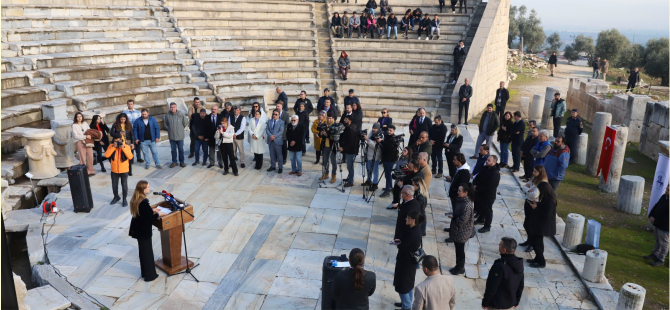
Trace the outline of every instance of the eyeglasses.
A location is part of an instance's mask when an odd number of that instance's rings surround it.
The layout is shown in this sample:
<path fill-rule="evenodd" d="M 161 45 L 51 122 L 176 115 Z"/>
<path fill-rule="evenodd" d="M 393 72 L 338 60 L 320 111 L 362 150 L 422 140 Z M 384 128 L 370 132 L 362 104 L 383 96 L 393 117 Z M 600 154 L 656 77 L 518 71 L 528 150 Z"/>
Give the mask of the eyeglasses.
<path fill-rule="evenodd" d="M 385 111 L 381 112 L 381 114 L 387 114 L 387 112 L 383 112 Z"/>

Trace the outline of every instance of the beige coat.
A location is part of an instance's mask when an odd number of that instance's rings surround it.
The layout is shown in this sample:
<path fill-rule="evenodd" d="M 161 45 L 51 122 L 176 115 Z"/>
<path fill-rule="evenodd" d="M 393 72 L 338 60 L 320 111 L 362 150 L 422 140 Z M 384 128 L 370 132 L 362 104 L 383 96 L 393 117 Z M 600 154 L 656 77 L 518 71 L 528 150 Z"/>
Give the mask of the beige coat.
<path fill-rule="evenodd" d="M 414 290 L 414 299 L 412 307 L 412 310 L 452 310 L 456 303 L 456 290 L 454 281 L 452 277 L 448 275 L 442 275 L 439 274 L 430 276 L 425 280 L 416 286 Z"/>

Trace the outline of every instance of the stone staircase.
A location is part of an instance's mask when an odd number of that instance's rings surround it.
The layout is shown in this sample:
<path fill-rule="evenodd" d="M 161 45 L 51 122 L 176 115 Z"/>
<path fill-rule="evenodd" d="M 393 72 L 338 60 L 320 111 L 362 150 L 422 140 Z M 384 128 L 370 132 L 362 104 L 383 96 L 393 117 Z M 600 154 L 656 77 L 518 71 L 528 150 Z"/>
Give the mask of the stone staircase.
<path fill-rule="evenodd" d="M 332 91 L 336 88 L 334 79 L 337 72 L 333 72 L 334 60 L 332 56 L 333 51 L 332 51 L 330 38 L 331 38 L 329 27 L 329 16 L 326 3 L 315 3 L 315 17 L 317 30 L 318 52 L 319 62 L 318 60 L 320 83 L 320 90 L 323 91 L 323 89 L 328 88 Z"/>

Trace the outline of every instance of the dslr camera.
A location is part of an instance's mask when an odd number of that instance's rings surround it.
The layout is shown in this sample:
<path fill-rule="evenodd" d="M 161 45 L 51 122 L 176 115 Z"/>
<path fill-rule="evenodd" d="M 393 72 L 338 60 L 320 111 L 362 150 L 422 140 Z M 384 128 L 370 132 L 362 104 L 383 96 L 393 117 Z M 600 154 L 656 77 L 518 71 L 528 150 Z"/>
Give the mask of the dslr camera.
<path fill-rule="evenodd" d="M 124 145 L 122 140 L 114 142 L 114 147 L 119 148 L 123 148 L 123 144 Z"/>

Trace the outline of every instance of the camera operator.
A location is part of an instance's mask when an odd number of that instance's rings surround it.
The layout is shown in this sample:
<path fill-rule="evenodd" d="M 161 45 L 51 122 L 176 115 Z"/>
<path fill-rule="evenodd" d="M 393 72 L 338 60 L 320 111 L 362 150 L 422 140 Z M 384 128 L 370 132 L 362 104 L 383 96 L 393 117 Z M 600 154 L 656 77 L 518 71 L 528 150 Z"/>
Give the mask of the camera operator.
<path fill-rule="evenodd" d="M 382 151 L 380 143 L 383 141 L 383 135 L 381 131 L 381 127 L 378 123 L 374 123 L 370 135 L 363 138 L 366 142 L 366 147 L 365 151 L 366 157 L 367 180 L 360 185 L 365 186 L 371 186 L 369 190 L 374 191 L 378 189 L 379 173 L 379 164 L 381 160 L 381 155 Z"/>
<path fill-rule="evenodd" d="M 327 180 L 329 177 L 328 171 L 329 161 L 331 168 L 332 176 L 330 182 L 331 184 L 336 182 L 336 150 L 333 150 L 334 142 L 331 138 L 329 132 L 330 127 L 335 123 L 335 117 L 332 112 L 328 112 L 326 121 L 325 126 L 320 127 L 319 130 L 320 130 L 319 135 L 321 138 L 321 147 L 323 158 L 324 173 L 319 180 Z"/>
<path fill-rule="evenodd" d="M 402 179 L 397 180 L 394 186 L 392 191 L 393 195 L 393 200 L 391 205 L 386 209 L 397 209 L 400 201 L 400 192 L 404 185 L 412 185 L 412 179 L 415 177 L 419 177 L 423 178 L 423 175 L 419 171 L 419 164 L 418 160 L 411 160 L 408 165 L 408 169 L 406 173 Z"/>
<path fill-rule="evenodd" d="M 381 142 L 382 155 L 381 159 L 383 163 L 385 177 L 386 181 L 386 185 L 380 197 L 388 197 L 391 192 L 392 179 L 392 175 L 395 163 L 398 159 L 398 144 L 395 137 L 395 125 L 388 125 L 386 128 L 386 134 Z"/>
<path fill-rule="evenodd" d="M 359 139 L 358 129 L 356 125 L 352 123 L 352 117 L 347 115 L 348 116 L 343 116 L 343 122 L 345 127 L 340 140 L 340 146 L 339 150 L 345 156 L 348 174 L 346 182 L 343 187 L 352 187 L 354 178 L 354 164 L 355 158 L 359 150 Z"/>
<path fill-rule="evenodd" d="M 133 159 L 133 154 L 130 145 L 126 144 L 121 137 L 121 133 L 118 131 L 111 133 L 113 141 L 107 149 L 105 153 L 105 157 L 110 159 L 112 187 L 114 197 L 110 204 L 116 204 L 121 198 L 118 194 L 118 185 L 119 179 L 121 180 L 123 196 L 122 206 L 127 208 L 128 204 L 127 201 L 128 187 L 127 183 L 130 163 L 130 160 Z"/>

